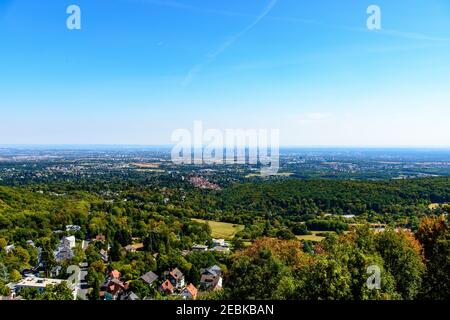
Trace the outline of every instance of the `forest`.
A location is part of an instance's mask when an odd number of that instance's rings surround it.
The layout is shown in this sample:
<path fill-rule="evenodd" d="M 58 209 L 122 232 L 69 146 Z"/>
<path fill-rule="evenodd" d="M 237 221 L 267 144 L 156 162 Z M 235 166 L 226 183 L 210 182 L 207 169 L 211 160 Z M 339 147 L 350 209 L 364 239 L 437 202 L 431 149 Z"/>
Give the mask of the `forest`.
<path fill-rule="evenodd" d="M 132 180 L 122 181 L 121 186 L 104 183 L 83 185 L 61 180 L 45 184 L 30 184 L 18 187 L 0 186 L 0 295 L 8 295 L 8 282 L 19 281 L 25 272 L 38 265 L 38 254 L 42 264 L 42 274 L 49 277 L 55 266 L 61 266 L 63 277 L 68 266 L 85 262 L 88 266 L 89 299 L 99 299 L 100 286 L 110 270 L 118 270 L 140 298 L 170 299 L 157 289 L 148 287 L 139 276 L 151 270 L 158 274 L 172 268 L 179 268 L 193 285 L 199 285 L 201 269 L 219 264 L 224 272 L 223 290 L 202 294 L 201 299 L 446 299 L 450 296 L 450 231 L 448 218 L 450 194 L 450 178 L 417 179 L 380 181 L 314 180 L 261 181 L 235 184 L 221 190 L 202 190 L 180 182 L 175 184 L 162 183 L 145 185 Z M 195 244 L 209 244 L 213 240 L 210 224 L 195 222 L 193 218 L 229 222 L 245 226 L 231 240 L 232 254 L 216 252 L 197 252 L 190 250 Z M 71 259 L 63 262 L 55 261 L 53 253 L 61 237 L 73 234 L 78 240 L 88 240 L 102 234 L 107 242 L 92 242 L 84 249 L 78 244 Z M 67 288 L 57 287 L 43 294 L 24 292 L 26 299 L 64 299 L 68 297 Z M 370 290 L 366 288 L 367 267 L 374 265 L 381 270 L 381 290 Z M 297 236 L 310 234 L 315 230 L 325 238 L 319 242 L 298 240 Z M 131 252 L 125 248 L 134 243 L 142 243 L 139 250 Z M 99 251 L 108 250 L 108 261 L 102 260 Z M 76 231 L 66 231 L 67 224 L 81 227 Z M 377 230 L 376 225 L 383 225 L 383 231 Z M 13 250 L 5 250 L 13 244 Z"/>

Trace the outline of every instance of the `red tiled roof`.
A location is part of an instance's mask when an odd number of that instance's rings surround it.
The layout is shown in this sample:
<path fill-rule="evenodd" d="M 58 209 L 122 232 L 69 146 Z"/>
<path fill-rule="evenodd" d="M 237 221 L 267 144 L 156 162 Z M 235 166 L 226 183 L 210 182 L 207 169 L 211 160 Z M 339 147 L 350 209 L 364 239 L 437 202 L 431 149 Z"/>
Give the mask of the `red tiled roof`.
<path fill-rule="evenodd" d="M 195 300 L 196 296 L 197 298 L 198 291 L 196 287 L 191 283 L 185 288 Z"/>
<path fill-rule="evenodd" d="M 115 270 L 111 271 L 111 277 L 117 279 L 119 279 L 121 274 L 120 273 L 118 270 Z"/>
<path fill-rule="evenodd" d="M 173 277 L 177 280 L 181 279 L 183 277 L 183 273 L 177 268 L 173 269 L 170 273 L 172 276 Z"/>
<path fill-rule="evenodd" d="M 169 291 L 173 292 L 174 288 L 172 284 L 169 280 L 167 280 L 161 285 L 161 289 L 164 291 Z"/>

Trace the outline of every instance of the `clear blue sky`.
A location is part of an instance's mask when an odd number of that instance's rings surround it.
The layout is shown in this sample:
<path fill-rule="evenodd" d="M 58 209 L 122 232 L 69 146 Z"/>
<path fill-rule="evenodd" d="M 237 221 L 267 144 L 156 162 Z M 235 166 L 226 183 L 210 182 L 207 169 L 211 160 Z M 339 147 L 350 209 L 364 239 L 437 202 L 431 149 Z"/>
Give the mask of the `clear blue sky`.
<path fill-rule="evenodd" d="M 0 0 L 0 144 L 168 144 L 173 130 L 180 128 L 192 129 L 194 120 L 202 120 L 207 128 L 277 128 L 281 130 L 281 144 L 286 145 L 341 145 L 450 146 L 450 2 L 446 0 L 413 0 L 403 1 L 381 0 L 318 0 L 314 1 L 280 0 Z M 371 4 L 380 5 L 382 12 L 382 31 L 366 30 L 366 9 Z M 66 8 L 73 3 L 79 5 L 82 13 L 82 30 L 69 31 L 66 27 Z"/>

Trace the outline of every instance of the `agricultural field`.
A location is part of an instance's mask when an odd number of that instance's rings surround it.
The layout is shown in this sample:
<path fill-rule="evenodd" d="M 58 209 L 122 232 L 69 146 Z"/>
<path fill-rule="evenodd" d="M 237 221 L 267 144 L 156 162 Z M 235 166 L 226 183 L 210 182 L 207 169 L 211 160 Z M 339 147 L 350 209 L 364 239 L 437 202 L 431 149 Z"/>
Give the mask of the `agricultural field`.
<path fill-rule="evenodd" d="M 310 232 L 313 234 L 309 235 L 300 235 L 295 237 L 299 240 L 311 241 L 315 242 L 319 242 L 325 239 L 325 237 L 317 234 L 334 233 L 333 231 L 314 231 Z"/>
<path fill-rule="evenodd" d="M 197 222 L 203 223 L 207 223 L 210 225 L 212 232 L 212 237 L 215 238 L 219 238 L 227 240 L 231 240 L 238 232 L 243 230 L 244 226 L 242 225 L 238 225 L 230 223 L 220 222 L 208 220 L 198 219 L 191 219 Z"/>

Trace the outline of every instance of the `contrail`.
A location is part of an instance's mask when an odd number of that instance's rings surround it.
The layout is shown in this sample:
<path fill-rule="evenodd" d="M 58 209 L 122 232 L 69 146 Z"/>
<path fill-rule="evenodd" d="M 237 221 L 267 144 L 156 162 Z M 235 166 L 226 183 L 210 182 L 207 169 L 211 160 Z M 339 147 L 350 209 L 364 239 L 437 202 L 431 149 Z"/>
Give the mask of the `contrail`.
<path fill-rule="evenodd" d="M 220 45 L 216 50 L 211 53 L 207 55 L 207 59 L 202 63 L 198 64 L 191 68 L 184 80 L 182 84 L 185 86 L 189 84 L 194 76 L 199 73 L 202 69 L 211 63 L 221 54 L 229 47 L 234 44 L 237 40 L 248 32 L 256 26 L 273 8 L 277 4 L 278 0 L 272 0 L 259 15 L 254 19 L 252 23 L 242 30 L 229 38 Z"/>

